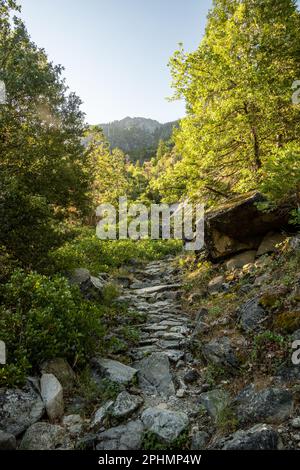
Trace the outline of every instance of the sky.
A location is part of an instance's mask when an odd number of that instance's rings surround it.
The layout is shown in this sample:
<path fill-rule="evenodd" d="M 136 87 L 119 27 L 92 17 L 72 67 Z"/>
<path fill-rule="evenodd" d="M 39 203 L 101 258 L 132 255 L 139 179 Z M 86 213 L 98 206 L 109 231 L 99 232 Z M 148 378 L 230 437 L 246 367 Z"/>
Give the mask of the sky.
<path fill-rule="evenodd" d="M 50 60 L 65 67 L 64 75 L 70 90 L 76 92 L 84 102 L 82 108 L 90 124 L 99 124 L 121 119 L 127 116 L 140 116 L 155 119 L 161 122 L 168 122 L 184 116 L 185 110 L 183 102 L 169 102 L 165 99 L 172 95 L 170 70 L 167 66 L 170 57 L 181 41 L 188 52 L 196 49 L 203 35 L 206 22 L 206 16 L 213 0 L 18 0 L 22 7 L 22 17 L 34 42 L 45 49 Z"/>

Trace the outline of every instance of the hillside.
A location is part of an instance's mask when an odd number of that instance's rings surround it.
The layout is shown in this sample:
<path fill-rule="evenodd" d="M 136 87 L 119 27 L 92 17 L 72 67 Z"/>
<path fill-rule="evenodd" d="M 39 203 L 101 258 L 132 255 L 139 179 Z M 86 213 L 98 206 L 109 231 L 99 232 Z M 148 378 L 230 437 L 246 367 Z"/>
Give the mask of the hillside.
<path fill-rule="evenodd" d="M 107 123 L 100 124 L 106 137 L 110 143 L 112 149 L 117 147 L 121 149 L 129 155 L 133 161 L 139 160 L 142 162 L 151 158 L 155 153 L 160 139 L 167 140 L 171 137 L 173 127 L 177 125 L 177 121 L 162 124 L 155 120 L 139 117 L 132 118 L 128 117 L 124 118 L 124 119 Z"/>

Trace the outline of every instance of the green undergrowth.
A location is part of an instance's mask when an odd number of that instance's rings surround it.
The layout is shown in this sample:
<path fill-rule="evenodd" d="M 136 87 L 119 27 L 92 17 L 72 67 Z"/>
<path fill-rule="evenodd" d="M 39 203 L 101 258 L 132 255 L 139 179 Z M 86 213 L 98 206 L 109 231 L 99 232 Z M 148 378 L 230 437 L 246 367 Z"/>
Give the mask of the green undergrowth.
<path fill-rule="evenodd" d="M 141 449 L 150 451 L 159 450 L 166 450 L 170 451 L 181 450 L 185 450 L 189 449 L 190 445 L 190 439 L 189 435 L 187 431 L 182 432 L 173 442 L 169 443 L 165 443 L 160 440 L 156 435 L 156 434 L 150 431 L 146 431 L 143 436 L 142 444 Z"/>
<path fill-rule="evenodd" d="M 130 264 L 134 260 L 143 262 L 161 259 L 163 257 L 170 254 L 176 255 L 181 249 L 182 243 L 177 240 L 141 240 L 137 241 L 131 240 L 102 240 L 98 239 L 95 233 L 95 229 L 85 228 L 76 231 L 75 237 L 66 243 L 61 247 L 53 251 L 51 255 L 56 270 L 62 272 L 69 271 L 79 267 L 89 269 L 92 274 L 96 275 L 100 272 L 108 272 L 127 264 Z"/>

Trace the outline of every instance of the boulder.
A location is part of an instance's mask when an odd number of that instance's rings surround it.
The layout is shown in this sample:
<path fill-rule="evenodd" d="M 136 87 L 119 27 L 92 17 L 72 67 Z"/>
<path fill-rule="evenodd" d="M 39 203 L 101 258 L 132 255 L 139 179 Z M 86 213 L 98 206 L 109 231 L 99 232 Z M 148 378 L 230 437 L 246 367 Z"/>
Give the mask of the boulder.
<path fill-rule="evenodd" d="M 228 202 L 214 210 L 207 212 L 205 220 L 205 243 L 207 252 L 210 258 L 215 261 L 220 260 L 231 255 L 247 250 L 253 250 L 258 248 L 262 238 L 269 232 L 287 226 L 289 222 L 291 208 L 295 207 L 295 201 L 287 201 L 281 204 L 281 206 L 267 212 L 260 211 L 257 207 L 257 203 L 266 202 L 266 198 L 261 194 L 257 192 L 252 192 L 229 200 Z"/>
<path fill-rule="evenodd" d="M 129 416 L 143 404 L 143 400 L 140 396 L 136 395 L 131 395 L 126 391 L 122 391 L 117 397 L 111 412 L 112 416 L 119 419 L 124 418 Z"/>
<path fill-rule="evenodd" d="M 201 394 L 199 398 L 200 398 L 200 404 L 205 408 L 208 413 L 212 418 L 217 419 L 220 414 L 225 409 L 230 405 L 231 401 L 229 394 L 224 390 L 220 389 L 216 389 Z"/>
<path fill-rule="evenodd" d="M 63 389 L 60 383 L 57 379 L 53 374 L 43 374 L 41 378 L 41 395 L 45 404 L 46 410 L 50 421 L 53 422 L 57 420 L 60 420 L 64 412 L 64 408 Z"/>
<path fill-rule="evenodd" d="M 170 443 L 174 441 L 189 425 L 189 421 L 188 417 L 185 413 L 176 411 L 172 411 L 164 409 L 157 407 L 152 407 L 145 410 L 142 415 L 141 419 L 144 424 L 145 428 L 149 431 L 154 433 L 158 438 L 165 442 Z"/>
<path fill-rule="evenodd" d="M 300 429 L 300 417 L 298 417 L 294 418 L 291 422 L 291 426 L 295 429 Z"/>
<path fill-rule="evenodd" d="M 271 232 L 266 235 L 265 236 L 262 241 L 258 248 L 257 252 L 257 256 L 261 256 L 267 254 L 277 251 L 277 245 L 278 245 L 284 241 L 287 237 L 287 236 L 281 233 L 275 233 Z"/>
<path fill-rule="evenodd" d="M 77 436 L 81 433 L 83 426 L 83 420 L 80 415 L 76 414 L 72 414 L 74 415 L 68 415 L 63 418 L 62 425 L 67 428 L 68 433 L 72 436 Z"/>
<path fill-rule="evenodd" d="M 96 277 L 92 276 L 88 270 L 83 268 L 75 269 L 70 277 L 70 283 L 78 286 L 84 297 L 88 300 L 97 300 L 102 298 L 102 294 L 104 285 L 105 285 L 105 281 L 101 278 Z"/>
<path fill-rule="evenodd" d="M 254 263 L 256 255 L 256 251 L 254 250 L 250 250 L 248 251 L 247 251 L 237 255 L 230 259 L 226 262 L 226 266 L 227 270 L 232 270 L 242 268 L 247 265 L 250 264 Z"/>
<path fill-rule="evenodd" d="M 175 394 L 175 389 L 170 371 L 170 364 L 168 356 L 163 353 L 158 352 L 152 354 L 149 356 L 136 363 L 135 366 L 138 371 L 138 378 L 140 387 L 146 394 L 156 394 L 168 397 Z"/>
<path fill-rule="evenodd" d="M 16 439 L 14 435 L 0 430 L 0 451 L 3 450 L 15 450 L 16 448 Z"/>
<path fill-rule="evenodd" d="M 202 353 L 204 357 L 208 362 L 218 366 L 225 367 L 231 369 L 236 369 L 239 365 L 239 361 L 236 356 L 234 349 L 229 338 L 224 336 L 224 337 L 214 339 L 209 342 L 202 347 Z"/>
<path fill-rule="evenodd" d="M 213 293 L 223 292 L 224 288 L 225 279 L 223 275 L 221 275 L 216 277 L 215 277 L 209 282 L 208 287 L 208 292 L 212 294 Z"/>
<path fill-rule="evenodd" d="M 140 420 L 135 421 L 129 421 L 127 424 L 111 428 L 101 433 L 97 436 L 98 443 L 96 447 L 97 450 L 138 450 L 141 448 L 142 438 L 144 430 L 144 426 Z"/>
<path fill-rule="evenodd" d="M 11 434 L 17 437 L 27 429 L 31 425 L 40 420 L 45 411 L 45 406 L 39 394 L 28 384 L 24 389 L 0 389 L 0 420 L 1 430 L 6 433 Z"/>
<path fill-rule="evenodd" d="M 91 275 L 90 274 L 89 270 L 83 268 L 79 268 L 74 270 L 70 277 L 70 283 L 73 284 L 74 284 L 80 287 L 81 285 L 89 280 Z"/>
<path fill-rule="evenodd" d="M 108 401 L 103 405 L 96 411 L 92 420 L 91 427 L 95 428 L 97 427 L 101 427 L 103 424 L 104 420 L 109 414 L 111 410 L 114 403 L 112 400 Z"/>
<path fill-rule="evenodd" d="M 58 448 L 65 448 L 66 444 L 66 437 L 64 428 L 60 426 L 43 422 L 39 422 L 34 424 L 29 428 L 28 428 L 23 437 L 20 446 L 20 450 L 54 450 Z M 68 442 L 67 447 L 70 448 L 70 442 Z"/>
<path fill-rule="evenodd" d="M 251 428 L 246 431 L 240 430 L 231 435 L 219 442 L 216 447 L 222 447 L 222 450 L 276 450 L 281 448 L 281 442 L 278 433 L 272 427 L 265 424 L 257 424 Z"/>
<path fill-rule="evenodd" d="M 241 306 L 238 310 L 238 315 L 241 326 L 245 332 L 251 332 L 260 330 L 263 326 L 263 322 L 268 316 L 267 312 L 264 309 L 260 304 L 260 298 L 254 298 L 249 300 Z"/>
<path fill-rule="evenodd" d="M 44 362 L 41 366 L 41 372 L 48 374 L 53 374 L 58 380 L 61 384 L 65 392 L 69 392 L 73 388 L 75 381 L 76 377 L 75 373 L 66 360 L 62 358 L 57 358 Z"/>
<path fill-rule="evenodd" d="M 208 441 L 210 437 L 205 431 L 197 431 L 192 435 L 191 450 L 202 450 L 205 448 Z"/>
<path fill-rule="evenodd" d="M 196 382 L 200 377 L 200 375 L 197 370 L 193 369 L 190 369 L 185 373 L 183 377 L 183 381 L 188 384 L 190 384 Z"/>
<path fill-rule="evenodd" d="M 113 382 L 120 384 L 126 385 L 131 383 L 137 374 L 137 370 L 131 367 L 114 360 L 102 358 L 94 358 L 92 361 L 93 366 L 100 372 L 101 376 L 107 378 Z"/>
<path fill-rule="evenodd" d="M 257 422 L 274 423 L 281 423 L 290 417 L 294 406 L 292 394 L 289 390 L 273 387 L 260 390 L 256 390 L 253 384 L 243 389 L 236 398 L 234 402 L 238 419 L 240 423 L 253 423 Z"/>

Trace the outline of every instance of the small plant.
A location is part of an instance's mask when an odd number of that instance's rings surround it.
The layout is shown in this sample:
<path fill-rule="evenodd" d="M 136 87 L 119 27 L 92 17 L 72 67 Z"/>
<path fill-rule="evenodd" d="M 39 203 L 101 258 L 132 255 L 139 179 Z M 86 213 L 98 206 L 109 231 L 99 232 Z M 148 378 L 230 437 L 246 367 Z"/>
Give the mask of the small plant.
<path fill-rule="evenodd" d="M 238 420 L 236 415 L 234 411 L 231 407 L 227 406 L 223 408 L 219 411 L 219 412 L 216 419 L 216 425 L 218 429 L 222 434 L 226 434 L 234 432 L 237 429 L 238 425 Z"/>
<path fill-rule="evenodd" d="M 228 372 L 222 367 L 214 364 L 209 364 L 206 369 L 204 375 L 204 381 L 210 385 L 210 386 L 214 386 L 219 381 L 227 377 L 228 376 Z"/>
<path fill-rule="evenodd" d="M 119 294 L 119 290 L 117 285 L 113 283 L 108 283 L 106 284 L 105 284 L 103 289 L 102 292 L 103 304 L 106 305 L 110 306 L 117 298 Z"/>
<path fill-rule="evenodd" d="M 172 443 L 165 443 L 160 440 L 155 433 L 151 432 L 152 431 L 148 431 L 144 433 L 141 449 L 151 451 L 156 450 L 166 450 L 170 451 L 179 450 L 184 450 L 189 448 L 190 440 L 189 435 L 187 431 L 185 431 L 178 436 Z"/>
<path fill-rule="evenodd" d="M 99 407 L 106 402 L 110 400 L 114 400 L 121 391 L 120 385 L 105 378 L 98 382 L 93 379 L 92 373 L 90 368 L 86 367 L 77 378 L 77 384 L 78 396 L 80 396 L 83 401 L 83 411 L 89 416 L 94 412 L 97 407 Z"/>
<path fill-rule="evenodd" d="M 251 355 L 251 359 L 256 365 L 260 369 L 264 372 L 268 373 L 272 373 L 284 360 L 287 350 L 287 343 L 284 337 L 271 331 L 266 331 L 259 334 L 254 338 L 254 347 Z"/>

